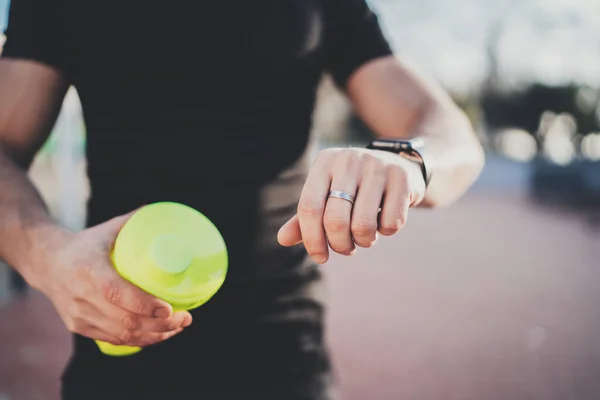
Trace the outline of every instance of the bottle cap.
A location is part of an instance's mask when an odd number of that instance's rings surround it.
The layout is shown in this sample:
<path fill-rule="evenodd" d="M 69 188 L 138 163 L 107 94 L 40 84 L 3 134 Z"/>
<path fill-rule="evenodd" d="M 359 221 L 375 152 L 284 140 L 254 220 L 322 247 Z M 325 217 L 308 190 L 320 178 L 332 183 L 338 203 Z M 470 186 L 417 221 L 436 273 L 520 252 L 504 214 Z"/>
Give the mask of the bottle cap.
<path fill-rule="evenodd" d="M 220 233 L 211 221 L 199 212 L 185 205 L 171 202 L 160 202 L 143 207 L 132 216 L 123 227 L 117 237 L 112 256 L 115 268 L 124 278 L 149 293 L 170 303 L 175 310 L 187 310 L 197 307 L 210 299 L 222 286 L 227 272 L 228 258 L 225 242 Z"/>

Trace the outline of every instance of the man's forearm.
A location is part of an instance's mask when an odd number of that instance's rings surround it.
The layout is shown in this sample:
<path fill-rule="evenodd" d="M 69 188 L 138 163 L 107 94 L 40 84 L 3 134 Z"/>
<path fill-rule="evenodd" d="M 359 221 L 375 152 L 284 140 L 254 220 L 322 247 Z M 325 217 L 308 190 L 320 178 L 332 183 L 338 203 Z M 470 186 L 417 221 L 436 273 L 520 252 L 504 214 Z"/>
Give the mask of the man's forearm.
<path fill-rule="evenodd" d="M 462 195 L 476 179 L 482 168 L 484 159 L 483 151 L 467 117 L 454 103 L 448 94 L 437 85 L 428 81 L 394 57 L 390 56 L 367 64 L 355 73 L 348 84 L 348 91 L 357 112 L 378 137 L 408 139 L 418 137 L 423 138 L 425 143 L 424 155 L 427 159 L 427 167 L 432 173 L 428 189 L 420 206 L 428 207 L 445 205 L 450 203 Z"/>
<path fill-rule="evenodd" d="M 422 207 L 431 207 L 447 205 L 463 195 L 478 177 L 484 164 L 484 153 L 467 117 L 455 105 L 434 103 L 423 111 L 422 117 L 415 125 L 412 131 L 414 136 L 424 139 L 425 145 L 424 156 L 431 175 L 431 179 L 423 201 L 418 205 Z"/>
<path fill-rule="evenodd" d="M 52 220 L 41 197 L 24 171 L 4 152 L 0 149 L 0 258 L 27 278 L 33 263 L 32 255 L 41 244 L 39 238 L 47 234 L 49 235 L 63 231 Z"/>

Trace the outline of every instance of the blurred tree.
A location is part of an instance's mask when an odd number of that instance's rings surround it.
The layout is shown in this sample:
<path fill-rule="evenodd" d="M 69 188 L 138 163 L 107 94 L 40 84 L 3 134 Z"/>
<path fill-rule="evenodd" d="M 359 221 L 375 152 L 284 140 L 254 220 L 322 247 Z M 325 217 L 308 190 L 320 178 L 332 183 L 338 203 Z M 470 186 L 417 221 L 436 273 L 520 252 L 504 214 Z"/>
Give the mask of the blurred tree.
<path fill-rule="evenodd" d="M 551 111 L 555 113 L 569 113 L 575 118 L 579 133 L 586 134 L 600 130 L 600 126 L 597 116 L 597 111 L 599 106 L 600 90 L 576 85 L 562 86 L 550 86 L 539 83 L 535 83 L 520 91 L 508 93 L 503 93 L 495 91 L 487 91 L 482 94 L 481 102 L 487 124 L 493 129 L 499 129 L 507 127 L 514 127 L 521 128 L 533 134 L 537 131 L 541 115 L 546 111 Z M 590 92 L 593 94 L 585 96 L 582 91 Z M 581 98 L 586 97 L 592 99 L 587 102 Z"/>
<path fill-rule="evenodd" d="M 491 26 L 488 34 L 486 48 L 488 70 L 486 79 L 482 85 L 479 100 L 486 124 L 491 133 L 504 128 L 518 128 L 523 129 L 532 134 L 536 133 L 543 113 L 549 111 L 557 114 L 566 113 L 573 115 L 580 133 L 585 134 L 599 130 L 598 110 L 600 110 L 600 90 L 573 83 L 568 85 L 554 86 L 540 82 L 532 82 L 519 90 L 509 90 L 508 86 L 502 84 L 500 61 L 498 55 L 502 38 L 506 31 L 509 22 L 514 15 L 515 7 L 508 7 L 505 13 L 499 15 Z M 513 5 L 517 5 L 517 1 L 513 1 Z"/>

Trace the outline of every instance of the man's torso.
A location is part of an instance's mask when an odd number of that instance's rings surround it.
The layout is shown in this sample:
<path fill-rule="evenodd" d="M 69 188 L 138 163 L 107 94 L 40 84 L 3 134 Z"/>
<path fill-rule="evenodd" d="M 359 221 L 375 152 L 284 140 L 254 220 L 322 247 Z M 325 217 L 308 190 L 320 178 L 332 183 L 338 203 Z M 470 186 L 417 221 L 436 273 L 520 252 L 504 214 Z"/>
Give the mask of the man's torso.
<path fill-rule="evenodd" d="M 294 212 L 308 167 L 307 147 L 316 87 L 323 70 L 326 16 L 323 2 L 310 0 L 203 2 L 177 1 L 165 3 L 134 1 L 82 2 L 63 0 L 64 29 L 71 40 L 67 71 L 81 98 L 87 130 L 88 170 L 92 191 L 89 207 L 89 224 L 95 224 L 148 203 L 167 200 L 185 203 L 205 213 L 221 231 L 229 249 L 230 265 L 226 286 L 209 303 L 194 312 L 195 325 L 179 336 L 123 361 L 101 356 L 91 341 L 77 337 L 75 356 L 64 377 L 70 386 L 79 382 L 94 384 L 100 375 L 119 386 L 131 381 L 151 387 L 163 377 L 172 380 L 182 374 L 187 383 L 194 378 L 206 391 L 227 388 L 227 380 L 248 390 L 274 378 L 268 374 L 280 374 L 281 383 L 302 382 L 329 369 L 322 338 L 322 299 L 314 293 L 321 278 L 313 265 L 307 262 L 303 248 L 285 249 L 276 243 L 277 230 Z"/>
<path fill-rule="evenodd" d="M 326 48 L 326 0 L 272 0 L 213 2 L 176 1 L 167 3 L 134 1 L 82 2 L 62 0 L 65 31 L 69 40 L 68 71 L 82 101 L 87 133 L 88 171 L 92 188 L 89 223 L 94 224 L 148 203 L 164 200 L 179 201 L 195 207 L 217 222 L 226 235 L 235 228 L 245 231 L 246 241 L 232 239 L 231 250 L 236 253 L 252 243 L 266 241 L 260 236 L 277 234 L 258 225 L 282 224 L 287 216 L 292 216 L 308 167 L 307 148 L 316 88 L 323 70 L 323 54 Z M 234 259 L 231 271 L 235 276 L 238 269 Z M 244 221 L 247 228 L 239 228 Z"/>

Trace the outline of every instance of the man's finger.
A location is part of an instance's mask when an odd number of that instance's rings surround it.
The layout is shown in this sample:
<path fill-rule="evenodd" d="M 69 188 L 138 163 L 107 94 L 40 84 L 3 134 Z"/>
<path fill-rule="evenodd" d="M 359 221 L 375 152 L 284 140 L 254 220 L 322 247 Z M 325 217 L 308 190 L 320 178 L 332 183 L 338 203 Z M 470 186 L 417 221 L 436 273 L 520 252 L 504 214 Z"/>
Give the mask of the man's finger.
<path fill-rule="evenodd" d="M 386 183 L 385 167 L 374 163 L 363 169 L 362 180 L 360 184 L 360 188 L 357 194 L 352 214 L 351 230 L 354 241 L 358 246 L 367 248 L 372 246 L 377 239 L 376 235 L 378 226 L 378 212 L 381 205 Z"/>
<path fill-rule="evenodd" d="M 97 305 L 89 304 L 85 313 L 87 317 L 86 320 L 89 324 L 95 325 L 110 332 L 116 334 L 124 329 L 135 331 L 152 332 L 168 332 L 189 326 L 192 322 L 192 317 L 190 313 L 186 311 L 182 311 L 174 312 L 169 318 L 156 318 L 139 315 L 123 309 L 107 302 L 103 302 Z"/>
<path fill-rule="evenodd" d="M 116 271 L 108 265 L 106 268 L 102 268 L 103 272 L 99 273 L 95 280 L 99 286 L 102 296 L 106 301 L 123 309 L 139 315 L 148 317 L 167 318 L 172 315 L 172 308 L 168 303 L 149 294 L 120 277 Z"/>
<path fill-rule="evenodd" d="M 327 195 L 329 190 L 331 179 L 328 169 L 313 166 L 310 172 L 302 192 L 298 207 L 298 217 L 302 240 L 305 247 L 309 255 L 318 263 L 325 263 L 328 259 L 328 246 L 323 225 L 323 217 Z"/>
<path fill-rule="evenodd" d="M 279 243 L 283 246 L 290 247 L 298 244 L 302 242 L 302 236 L 299 222 L 298 215 L 296 214 L 282 226 L 278 233 L 277 238 Z"/>
<path fill-rule="evenodd" d="M 109 343 L 141 347 L 154 344 L 167 339 L 179 333 L 192 322 L 191 315 L 185 311 L 175 313 L 167 319 L 163 319 L 144 317 L 124 310 L 114 305 L 104 302 L 101 306 L 88 303 L 84 311 L 86 328 L 81 333 L 86 336 Z"/>
<path fill-rule="evenodd" d="M 407 194 L 406 184 L 404 184 L 405 178 L 402 172 L 394 172 L 388 179 L 388 183 L 385 192 L 384 200 L 379 218 L 379 222 L 378 231 L 385 236 L 390 236 L 398 232 L 405 225 L 410 204 Z"/>
<path fill-rule="evenodd" d="M 355 247 L 351 234 L 350 227 L 353 204 L 346 200 L 332 197 L 327 199 L 323 222 L 329 245 L 333 251 L 343 255 L 349 255 L 353 254 Z M 351 195 L 356 196 L 360 171 L 360 163 L 356 155 L 352 153 L 346 153 L 349 155 L 341 156 L 333 167 L 333 175 L 330 190 L 335 191 L 340 191 Z"/>
<path fill-rule="evenodd" d="M 117 332 L 123 329 L 144 332 L 153 332 L 157 333 L 164 332 L 168 332 L 184 328 L 190 325 L 192 321 L 191 315 L 186 311 L 177 312 L 168 318 L 165 319 L 159 318 L 144 317 L 127 311 L 123 311 L 111 318 L 111 324 Z"/>
<path fill-rule="evenodd" d="M 180 333 L 184 329 L 180 329 L 164 333 L 133 331 L 123 330 L 118 334 L 118 338 L 122 344 L 130 346 L 144 347 L 158 343 L 168 339 Z"/>
<path fill-rule="evenodd" d="M 98 327 L 90 325 L 78 332 L 77 333 L 81 335 L 92 339 L 101 341 L 117 345 L 121 344 L 120 340 L 115 336 Z"/>

